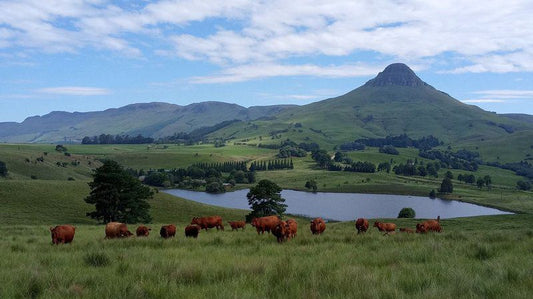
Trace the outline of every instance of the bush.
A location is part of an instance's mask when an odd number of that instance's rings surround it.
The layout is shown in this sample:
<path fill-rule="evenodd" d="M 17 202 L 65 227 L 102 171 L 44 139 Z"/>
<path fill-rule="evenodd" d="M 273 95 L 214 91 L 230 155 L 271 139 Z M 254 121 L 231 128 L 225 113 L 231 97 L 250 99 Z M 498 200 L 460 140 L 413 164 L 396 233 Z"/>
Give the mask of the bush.
<path fill-rule="evenodd" d="M 434 189 L 430 191 L 429 196 L 431 198 L 435 198 L 436 197 L 436 193 Z"/>
<path fill-rule="evenodd" d="M 530 183 L 526 181 L 518 181 L 517 184 L 517 189 L 525 191 L 527 191 L 531 189 L 531 183 Z"/>
<path fill-rule="evenodd" d="M 390 145 L 385 145 L 379 149 L 380 154 L 381 153 L 384 153 L 394 155 L 399 155 L 399 153 L 398 151 L 394 146 Z"/>
<path fill-rule="evenodd" d="M 402 209 L 399 213 L 398 218 L 414 218 L 416 215 L 415 211 L 411 208 L 407 207 L 406 208 L 402 208 Z"/>

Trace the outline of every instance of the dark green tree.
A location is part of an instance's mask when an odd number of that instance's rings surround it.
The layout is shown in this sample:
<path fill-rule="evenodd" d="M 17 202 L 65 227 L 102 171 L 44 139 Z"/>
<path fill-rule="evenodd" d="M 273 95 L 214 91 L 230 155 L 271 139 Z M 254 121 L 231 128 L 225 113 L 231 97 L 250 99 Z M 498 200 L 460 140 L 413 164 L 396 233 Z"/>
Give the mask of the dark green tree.
<path fill-rule="evenodd" d="M 442 182 L 441 185 L 440 190 L 438 190 L 442 193 L 453 193 L 453 185 L 451 179 L 447 177 L 445 177 Z"/>
<path fill-rule="evenodd" d="M 312 189 L 313 192 L 316 192 L 317 190 L 317 183 L 316 181 L 312 179 L 312 180 L 307 181 L 305 185 L 306 188 L 308 189 Z"/>
<path fill-rule="evenodd" d="M 436 197 L 436 193 L 434 189 L 432 189 L 429 194 L 430 199 L 431 198 L 435 198 Z"/>
<path fill-rule="evenodd" d="M 491 175 L 485 175 L 483 179 L 485 184 L 490 191 L 492 184 L 492 180 L 490 176 Z"/>
<path fill-rule="evenodd" d="M 246 221 L 251 221 L 252 218 L 274 215 L 282 216 L 286 209 L 287 205 L 284 204 L 285 200 L 280 194 L 282 190 L 278 185 L 271 181 L 267 180 L 260 180 L 258 184 L 252 187 L 247 195 L 248 202 L 252 210 L 246 217 Z"/>
<path fill-rule="evenodd" d="M 482 188 L 485 184 L 485 182 L 483 178 L 478 178 L 476 183 L 478 188 L 481 189 L 482 189 Z"/>
<path fill-rule="evenodd" d="M 7 176 L 8 170 L 5 163 L 2 161 L 0 161 L 0 176 L 4 176 L 3 177 Z"/>
<path fill-rule="evenodd" d="M 87 213 L 87 216 L 101 221 L 105 223 L 116 221 L 128 223 L 135 223 L 140 222 L 147 223 L 151 222 L 151 217 L 149 213 L 150 206 L 147 200 L 153 197 L 153 193 L 149 187 L 142 185 L 140 181 L 126 172 L 121 165 L 114 161 L 110 160 L 106 160 L 101 167 L 97 168 L 93 175 L 93 182 L 88 183 L 91 190 L 90 195 L 84 199 L 86 203 L 95 205 L 95 211 Z"/>
<path fill-rule="evenodd" d="M 416 215 L 415 211 L 411 208 L 407 207 L 406 208 L 402 208 L 400 212 L 399 213 L 398 218 L 414 218 Z"/>
<path fill-rule="evenodd" d="M 454 179 L 454 177 L 451 171 L 447 171 L 445 174 L 445 177 L 450 179 Z"/>
<path fill-rule="evenodd" d="M 527 191 L 531 189 L 531 183 L 526 181 L 517 181 L 517 189 Z"/>

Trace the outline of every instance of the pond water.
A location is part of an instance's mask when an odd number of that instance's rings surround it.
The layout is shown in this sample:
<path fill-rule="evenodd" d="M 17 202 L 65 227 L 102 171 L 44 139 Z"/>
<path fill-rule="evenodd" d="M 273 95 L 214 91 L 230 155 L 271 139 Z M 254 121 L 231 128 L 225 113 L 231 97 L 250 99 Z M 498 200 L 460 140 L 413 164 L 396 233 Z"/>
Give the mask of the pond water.
<path fill-rule="evenodd" d="M 335 193 L 321 192 L 315 193 L 290 190 L 283 190 L 281 194 L 286 200 L 287 208 L 286 213 L 311 217 L 321 217 L 332 220 L 347 221 L 362 217 L 367 218 L 396 218 L 400 210 L 405 207 L 412 207 L 416 213 L 416 218 L 436 218 L 439 214 L 441 218 L 450 218 L 488 215 L 511 214 L 511 213 L 473 204 L 450 200 L 432 199 L 428 197 L 393 195 L 346 193 Z M 249 191 L 248 189 L 216 194 L 177 189 L 170 189 L 163 192 L 186 199 L 206 204 L 230 208 L 249 209 L 246 195 Z"/>

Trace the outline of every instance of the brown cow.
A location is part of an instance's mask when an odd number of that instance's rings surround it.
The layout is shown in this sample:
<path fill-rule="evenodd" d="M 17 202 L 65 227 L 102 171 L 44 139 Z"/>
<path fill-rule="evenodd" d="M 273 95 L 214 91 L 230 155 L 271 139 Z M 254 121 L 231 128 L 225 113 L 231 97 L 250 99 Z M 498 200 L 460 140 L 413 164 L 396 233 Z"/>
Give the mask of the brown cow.
<path fill-rule="evenodd" d="M 136 233 L 137 237 L 145 237 L 149 236 L 149 232 L 151 231 L 151 228 L 149 228 L 143 225 L 142 225 L 137 228 Z"/>
<path fill-rule="evenodd" d="M 109 222 L 108 224 L 107 222 L 105 229 L 106 239 L 119 238 L 128 237 L 133 235 L 128 229 L 126 224 L 118 222 Z"/>
<path fill-rule="evenodd" d="M 409 228 L 399 228 L 399 230 L 400 232 L 413 233 L 415 232 L 413 229 Z"/>
<path fill-rule="evenodd" d="M 355 225 L 358 232 L 358 234 L 362 232 L 364 233 L 368 230 L 369 224 L 368 220 L 364 218 L 358 218 L 356 221 Z"/>
<path fill-rule="evenodd" d="M 297 232 L 297 223 L 294 219 L 290 219 L 286 221 L 286 228 L 287 238 L 290 239 L 294 238 L 296 236 Z"/>
<path fill-rule="evenodd" d="M 232 229 L 232 231 L 235 230 L 239 230 L 237 229 L 242 228 L 243 231 L 245 228 L 246 222 L 244 221 L 230 221 L 227 223 L 229 223 Z"/>
<path fill-rule="evenodd" d="M 75 233 L 75 227 L 70 225 L 60 225 L 53 228 L 51 226 L 50 228 L 52 243 L 57 245 L 57 244 L 61 243 L 65 244 L 66 243 L 71 243 L 74 237 Z"/>
<path fill-rule="evenodd" d="M 312 234 L 319 234 L 323 233 L 326 228 L 326 225 L 323 219 L 321 218 L 315 218 L 315 219 L 311 221 L 310 227 Z"/>
<path fill-rule="evenodd" d="M 396 224 L 392 223 L 385 223 L 377 222 L 377 220 L 374 224 L 374 227 L 377 227 L 380 232 L 385 232 L 385 234 L 388 234 L 395 231 L 396 227 Z"/>
<path fill-rule="evenodd" d="M 166 239 L 172 237 L 174 237 L 176 232 L 176 226 L 172 224 L 168 225 L 166 225 L 161 227 L 160 232 L 161 237 Z"/>
<path fill-rule="evenodd" d="M 224 227 L 222 223 L 222 217 L 220 216 L 211 216 L 207 217 L 194 217 L 191 222 L 190 225 L 194 224 L 199 225 L 201 229 L 205 229 L 207 232 L 207 229 L 215 227 L 216 227 L 218 231 L 219 229 L 224 230 Z"/>
<path fill-rule="evenodd" d="M 436 220 L 428 220 L 421 223 L 417 224 L 416 228 L 416 232 L 419 233 L 425 233 L 428 231 L 432 231 L 441 232 L 442 230 L 441 226 L 440 225 L 440 216 L 438 216 Z"/>
<path fill-rule="evenodd" d="M 278 216 L 266 216 L 264 217 L 255 218 L 252 220 L 252 224 L 256 229 L 258 234 L 264 234 L 265 231 L 268 232 L 272 231 L 276 226 L 280 220 Z"/>
<path fill-rule="evenodd" d="M 281 243 L 287 239 L 288 233 L 288 227 L 286 222 L 278 220 L 277 224 L 276 224 L 272 230 L 272 234 L 275 236 L 276 236 L 278 243 Z"/>
<path fill-rule="evenodd" d="M 190 237 L 197 238 L 200 230 L 202 229 L 199 226 L 195 225 L 189 225 L 185 227 L 185 235 L 186 237 Z"/>

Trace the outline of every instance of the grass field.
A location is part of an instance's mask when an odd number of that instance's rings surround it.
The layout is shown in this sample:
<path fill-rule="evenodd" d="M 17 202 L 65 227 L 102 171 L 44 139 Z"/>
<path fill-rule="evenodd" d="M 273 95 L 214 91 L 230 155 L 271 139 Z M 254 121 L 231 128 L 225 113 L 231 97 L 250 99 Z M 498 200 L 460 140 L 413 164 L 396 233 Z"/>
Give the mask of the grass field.
<path fill-rule="evenodd" d="M 475 175 L 491 174 L 495 187 L 490 191 L 455 182 L 455 195 L 462 200 L 519 211 L 523 214 L 451 219 L 442 220 L 444 232 L 437 234 L 396 234 L 384 237 L 373 228 L 365 235 L 357 235 L 353 222 L 330 223 L 322 236 L 311 236 L 307 219 L 298 218 L 300 231 L 295 239 L 280 245 L 272 235 L 257 235 L 250 225 L 244 232 L 219 231 L 201 232 L 198 239 L 185 239 L 182 228 L 195 216 L 221 215 L 225 221 L 244 219 L 247 211 L 214 207 L 185 200 L 158 192 L 150 202 L 154 221 L 152 235 L 144 239 L 104 240 L 104 227 L 84 215 L 93 209 L 82 200 L 89 192 L 88 183 L 91 171 L 102 157 L 118 157 L 128 167 L 150 168 L 191 165 L 198 156 L 207 161 L 221 161 L 272 158 L 276 151 L 253 148 L 242 146 L 215 148 L 211 146 L 147 148 L 143 146 L 68 146 L 71 157 L 54 151 L 55 145 L 0 145 L 0 152 L 10 171 L 8 179 L 0 179 L 0 222 L 4 229 L 0 239 L 0 298 L 63 298 L 67 297 L 96 298 L 321 298 L 325 297 L 404 298 L 440 298 L 444 297 L 493 298 L 532 298 L 533 291 L 533 197 L 531 192 L 519 192 L 513 189 L 514 180 L 520 178 L 503 170 L 482 167 Z M 319 190 L 380 193 L 427 194 L 429 188 L 437 188 L 441 179 L 404 177 L 383 173 L 367 174 L 328 172 L 316 169 L 310 158 L 294 159 L 295 170 L 259 172 L 258 179 L 269 178 L 286 188 L 303 189 L 306 180 L 313 178 L 319 182 Z M 76 236 L 72 244 L 52 246 L 48 227 L 66 223 L 77 225 Z M 391 157 L 369 150 L 352 154 L 353 160 L 367 160 L 377 162 Z M 158 236 L 159 226 L 171 223 L 178 225 L 178 233 L 175 239 L 163 240 Z M 413 227 L 421 220 L 389 219 L 402 227 Z M 80 165 L 56 166 L 57 162 L 69 162 L 80 159 Z M 407 150 L 394 160 L 406 159 L 415 154 Z M 45 151 L 44 162 L 32 162 Z"/>

